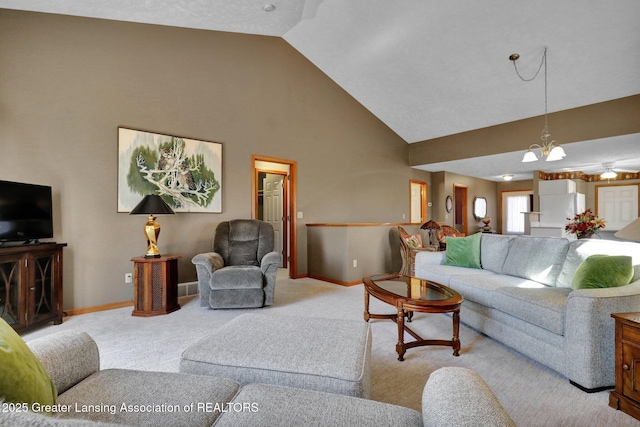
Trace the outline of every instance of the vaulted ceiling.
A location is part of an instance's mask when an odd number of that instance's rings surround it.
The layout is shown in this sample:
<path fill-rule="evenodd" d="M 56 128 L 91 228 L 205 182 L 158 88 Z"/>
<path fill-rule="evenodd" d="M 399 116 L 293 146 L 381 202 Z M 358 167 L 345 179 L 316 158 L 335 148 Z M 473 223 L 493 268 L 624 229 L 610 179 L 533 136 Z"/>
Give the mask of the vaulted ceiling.
<path fill-rule="evenodd" d="M 0 8 L 16 9 L 210 30 L 237 32 L 282 37 L 407 142 L 413 143 L 544 114 L 544 79 L 542 73 L 531 82 L 522 82 L 508 58 L 511 53 L 519 53 L 518 68 L 523 77 L 532 77 L 539 67 L 543 51 L 547 47 L 548 83 L 548 112 L 553 112 L 640 94 L 640 2 L 636 0 L 618 0 L 614 3 L 597 0 L 539 0 L 534 2 L 454 0 L 446 1 L 414 0 L 149 0 L 135 2 L 128 0 L 0 0 Z M 594 174 L 602 169 L 602 162 L 612 162 L 617 169 L 640 170 L 640 133 L 625 136 L 566 144 L 567 157 L 546 171 L 575 169 Z M 528 142 L 523 143 L 522 151 L 483 158 L 420 166 L 425 170 L 444 170 L 495 180 L 502 174 L 513 173 L 519 179 L 526 179 L 541 166 L 519 163 Z M 596 149 L 606 157 L 594 159 L 591 149 Z M 591 155 L 585 154 L 587 144 Z"/>

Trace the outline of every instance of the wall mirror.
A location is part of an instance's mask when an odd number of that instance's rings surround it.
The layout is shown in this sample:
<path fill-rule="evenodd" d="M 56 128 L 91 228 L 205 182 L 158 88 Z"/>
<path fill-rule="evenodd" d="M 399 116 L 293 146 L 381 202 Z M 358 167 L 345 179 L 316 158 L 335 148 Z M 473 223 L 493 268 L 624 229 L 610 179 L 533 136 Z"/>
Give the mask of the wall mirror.
<path fill-rule="evenodd" d="M 485 197 L 478 197 L 476 196 L 473 201 L 473 213 L 474 217 L 477 221 L 481 219 L 487 215 L 487 202 Z"/>

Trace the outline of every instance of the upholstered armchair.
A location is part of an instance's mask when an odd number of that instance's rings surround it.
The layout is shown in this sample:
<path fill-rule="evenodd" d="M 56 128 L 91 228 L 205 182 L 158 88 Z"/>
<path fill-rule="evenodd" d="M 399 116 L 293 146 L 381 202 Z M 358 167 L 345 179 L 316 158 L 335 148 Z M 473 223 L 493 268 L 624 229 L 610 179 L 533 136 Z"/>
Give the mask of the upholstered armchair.
<path fill-rule="evenodd" d="M 271 224 L 258 220 L 233 220 L 219 224 L 216 229 L 213 246 L 213 252 L 198 254 L 192 260 L 197 272 L 201 307 L 222 308 L 243 308 L 262 307 L 273 303 L 277 270 L 280 263 L 280 254 L 273 252 L 274 244 L 274 233 Z"/>

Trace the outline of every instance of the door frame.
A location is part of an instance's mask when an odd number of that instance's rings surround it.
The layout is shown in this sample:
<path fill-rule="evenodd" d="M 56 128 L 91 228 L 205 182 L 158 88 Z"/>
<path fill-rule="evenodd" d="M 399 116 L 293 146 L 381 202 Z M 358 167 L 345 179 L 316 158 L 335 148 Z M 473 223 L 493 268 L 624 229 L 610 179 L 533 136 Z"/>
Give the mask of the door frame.
<path fill-rule="evenodd" d="M 289 268 L 289 277 L 293 279 L 298 278 L 297 265 L 297 223 L 295 214 L 297 203 L 297 161 L 253 154 L 251 157 L 251 168 L 252 172 L 251 183 L 252 202 L 251 203 L 251 214 L 253 219 L 257 219 L 258 191 L 258 187 L 257 182 L 259 169 L 256 168 L 256 162 L 261 161 L 286 165 L 289 167 L 289 175 L 285 182 L 288 181 L 288 193 L 284 197 L 288 198 L 288 210 L 285 216 L 285 223 L 284 227 L 289 238 L 288 240 L 289 258 L 288 264 Z"/>
<path fill-rule="evenodd" d="M 460 210 L 462 222 L 462 230 L 458 230 L 468 236 L 468 205 L 467 201 L 468 197 L 468 186 L 466 185 L 453 183 L 453 200 L 454 202 L 453 221 L 452 221 L 454 228 L 456 224 L 456 218 L 458 206 L 458 200 L 457 193 L 459 189 L 461 191 L 461 195 L 460 199 L 461 204 Z"/>

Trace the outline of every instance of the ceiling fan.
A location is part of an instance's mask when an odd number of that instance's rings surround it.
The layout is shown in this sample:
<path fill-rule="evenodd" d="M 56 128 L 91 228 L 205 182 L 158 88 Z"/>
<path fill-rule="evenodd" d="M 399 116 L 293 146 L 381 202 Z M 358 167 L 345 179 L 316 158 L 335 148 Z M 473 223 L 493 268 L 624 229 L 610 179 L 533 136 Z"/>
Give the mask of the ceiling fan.
<path fill-rule="evenodd" d="M 639 172 L 636 170 L 632 170 L 614 169 L 614 163 L 603 163 L 602 166 L 605 170 L 599 175 L 603 179 L 608 179 L 606 180 L 614 179 L 616 178 L 618 174 L 617 172 L 622 172 L 635 173 Z"/>

